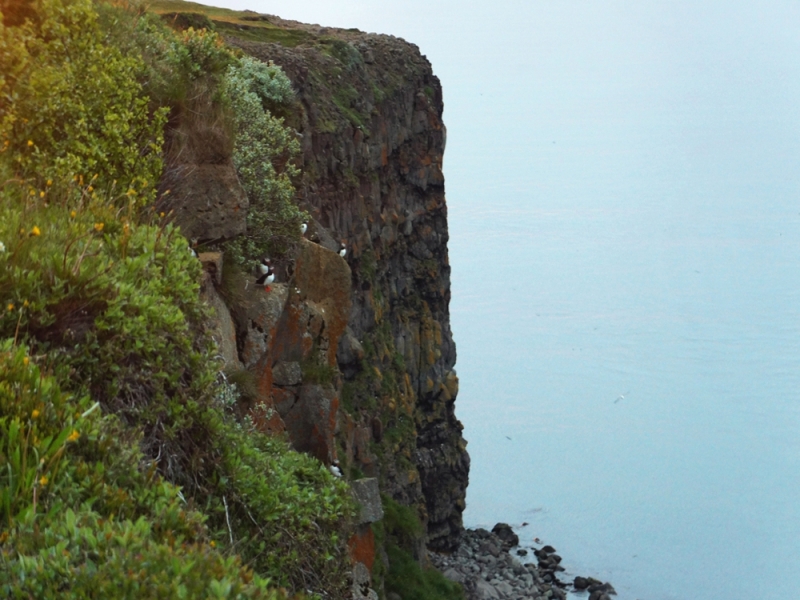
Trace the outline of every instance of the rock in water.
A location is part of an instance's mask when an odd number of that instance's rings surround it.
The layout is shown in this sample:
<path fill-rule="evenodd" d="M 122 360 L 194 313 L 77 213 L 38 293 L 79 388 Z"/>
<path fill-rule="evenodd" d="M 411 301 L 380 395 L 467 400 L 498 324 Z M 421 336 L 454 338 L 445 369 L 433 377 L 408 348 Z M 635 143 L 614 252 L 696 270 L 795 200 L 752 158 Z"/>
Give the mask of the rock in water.
<path fill-rule="evenodd" d="M 492 531 L 503 543 L 503 550 L 507 551 L 511 548 L 519 544 L 519 538 L 508 524 L 504 523 L 498 523 L 493 527 Z"/>

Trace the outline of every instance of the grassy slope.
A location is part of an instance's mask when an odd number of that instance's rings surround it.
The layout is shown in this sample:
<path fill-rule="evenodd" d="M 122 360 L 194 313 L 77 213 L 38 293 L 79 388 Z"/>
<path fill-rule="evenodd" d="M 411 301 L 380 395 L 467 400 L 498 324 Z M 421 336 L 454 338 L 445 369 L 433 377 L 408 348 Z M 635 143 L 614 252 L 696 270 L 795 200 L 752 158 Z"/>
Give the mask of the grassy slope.
<path fill-rule="evenodd" d="M 204 15 L 210 19 L 219 33 L 238 37 L 249 41 L 272 42 L 279 43 L 285 46 L 292 47 L 313 41 L 313 36 L 301 29 L 290 28 L 285 25 L 276 25 L 272 23 L 270 15 L 260 15 L 251 11 L 236 11 L 223 8 L 211 7 L 191 2 L 180 0 L 155 0 L 149 4 L 148 9 L 157 14 L 164 15 L 174 13 L 195 13 Z"/>

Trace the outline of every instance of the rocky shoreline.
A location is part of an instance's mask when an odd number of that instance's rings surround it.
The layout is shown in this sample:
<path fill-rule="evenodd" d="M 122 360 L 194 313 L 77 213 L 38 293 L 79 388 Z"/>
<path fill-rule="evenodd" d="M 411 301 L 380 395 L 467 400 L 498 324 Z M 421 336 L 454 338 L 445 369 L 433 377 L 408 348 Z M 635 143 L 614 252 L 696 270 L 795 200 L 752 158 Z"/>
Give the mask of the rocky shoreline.
<path fill-rule="evenodd" d="M 585 592 L 587 600 L 610 600 L 616 593 L 612 585 L 589 577 L 575 577 L 571 583 L 561 581 L 556 574 L 565 570 L 560 564 L 562 559 L 553 547 L 546 545 L 541 548 L 532 550 L 533 558 L 525 548 L 516 548 L 520 541 L 509 525 L 499 522 L 491 532 L 484 529 L 468 529 L 463 532 L 457 550 L 449 554 L 430 552 L 430 562 L 450 580 L 461 584 L 464 589 L 466 600 L 567 600 L 567 592 Z"/>

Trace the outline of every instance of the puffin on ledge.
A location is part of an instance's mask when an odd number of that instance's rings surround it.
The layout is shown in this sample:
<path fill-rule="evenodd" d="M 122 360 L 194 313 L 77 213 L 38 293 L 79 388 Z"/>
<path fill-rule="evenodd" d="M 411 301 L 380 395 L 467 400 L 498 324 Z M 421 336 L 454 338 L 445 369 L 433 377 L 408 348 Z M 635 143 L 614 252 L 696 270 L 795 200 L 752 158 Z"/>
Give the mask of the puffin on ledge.
<path fill-rule="evenodd" d="M 259 285 L 264 285 L 265 291 L 270 292 L 270 284 L 275 280 L 275 274 L 269 258 L 263 258 L 259 267 L 261 275 L 255 282 Z"/>
<path fill-rule="evenodd" d="M 344 242 L 343 240 L 340 244 L 340 248 L 338 252 L 339 256 L 343 258 L 345 257 L 347 250 Z"/>
<path fill-rule="evenodd" d="M 303 222 L 300 227 L 301 236 L 302 236 L 306 233 L 308 226 L 309 225 L 305 222 Z"/>

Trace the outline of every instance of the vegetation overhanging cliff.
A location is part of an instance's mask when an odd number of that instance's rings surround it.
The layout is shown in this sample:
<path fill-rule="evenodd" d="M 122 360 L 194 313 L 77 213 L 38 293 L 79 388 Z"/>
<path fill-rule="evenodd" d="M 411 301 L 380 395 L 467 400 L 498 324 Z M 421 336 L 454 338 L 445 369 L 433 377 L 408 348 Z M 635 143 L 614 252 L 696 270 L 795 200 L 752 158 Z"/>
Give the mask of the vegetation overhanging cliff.
<path fill-rule="evenodd" d="M 148 11 L 83 0 L 35 0 L 0 4 L 1 119 L 0 298 L 2 302 L 0 370 L 0 589 L 10 597 L 102 597 L 104 589 L 129 597 L 270 597 L 285 591 L 338 598 L 399 594 L 404 598 L 458 597 L 457 589 L 425 569 L 425 548 L 452 549 L 460 532 L 469 461 L 454 410 L 457 382 L 448 308 L 447 220 L 441 164 L 445 141 L 440 84 L 416 47 L 396 38 L 297 24 L 270 16 L 211 9 L 182 2 L 155 2 Z M 250 270 L 268 253 L 279 277 L 268 291 L 254 285 Z M 310 223 L 304 239 L 298 235 L 301 221 Z"/>

